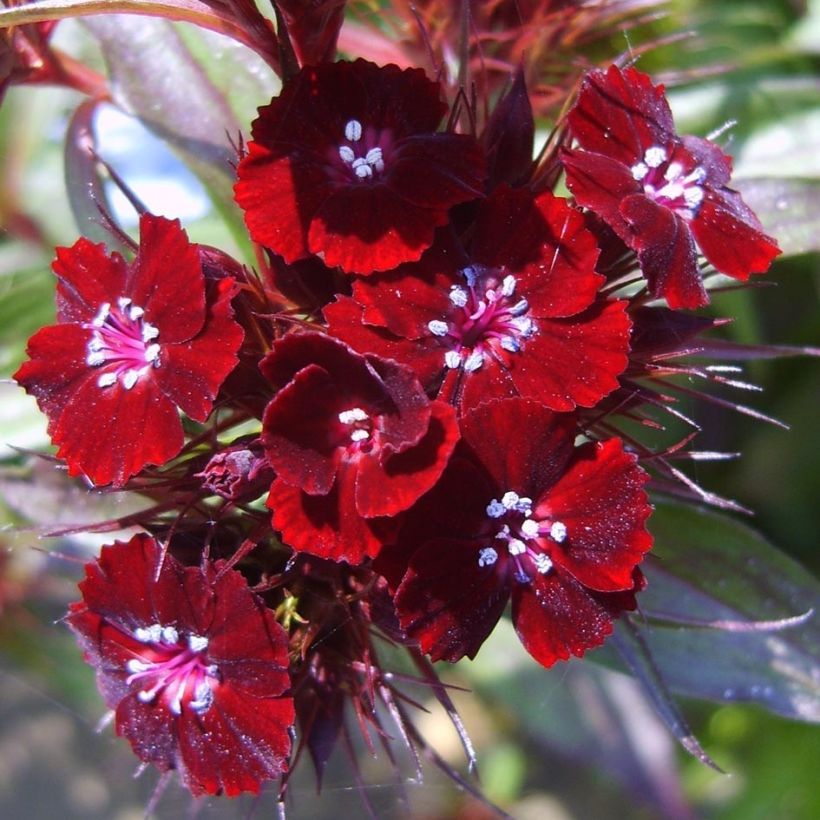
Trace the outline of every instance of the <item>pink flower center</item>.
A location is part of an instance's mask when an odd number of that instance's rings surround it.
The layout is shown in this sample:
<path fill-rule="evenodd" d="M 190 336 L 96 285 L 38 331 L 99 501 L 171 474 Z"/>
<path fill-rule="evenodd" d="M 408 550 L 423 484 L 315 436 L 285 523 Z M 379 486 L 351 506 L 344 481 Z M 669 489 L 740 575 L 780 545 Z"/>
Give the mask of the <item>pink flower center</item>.
<path fill-rule="evenodd" d="M 553 568 L 553 562 L 549 555 L 551 544 L 561 544 L 567 539 L 567 528 L 562 522 L 548 519 L 537 519 L 533 517 L 532 500 L 518 495 L 513 491 L 507 491 L 500 500 L 494 498 L 486 508 L 487 515 L 497 529 L 494 540 L 502 545 L 486 546 L 479 550 L 478 565 L 482 567 L 495 565 L 499 558 L 499 550 L 505 547 L 512 565 L 514 578 L 521 583 L 529 583 L 536 573 L 545 575 Z"/>
<path fill-rule="evenodd" d="M 393 140 L 389 132 L 363 126 L 358 120 L 352 119 L 345 126 L 344 140 L 338 147 L 338 153 L 334 160 L 333 165 L 342 172 L 342 180 L 347 181 L 367 181 L 380 179 L 385 170 L 385 161 Z"/>
<path fill-rule="evenodd" d="M 500 349 L 515 354 L 521 350 L 521 340 L 531 337 L 537 329 L 535 323 L 526 315 L 530 307 L 525 299 L 514 296 L 518 280 L 512 275 L 503 275 L 503 271 L 475 266 L 469 266 L 461 271 L 467 286 L 453 285 L 448 296 L 453 307 L 446 320 L 431 320 L 427 326 L 430 332 L 448 343 L 450 348 L 445 355 L 445 365 L 452 370 L 463 366 L 468 373 L 480 369 L 487 357 L 500 358 Z"/>
<path fill-rule="evenodd" d="M 133 304 L 130 298 L 120 296 L 115 307 L 107 302 L 101 305 L 97 314 L 90 324 L 84 326 L 92 332 L 87 345 L 86 364 L 92 367 L 104 367 L 104 371 L 97 377 L 97 385 L 102 388 L 111 387 L 119 382 L 125 389 L 130 389 L 153 367 L 159 367 L 160 344 L 155 343 L 160 331 L 144 319 L 144 309 Z"/>
<path fill-rule="evenodd" d="M 643 160 L 632 166 L 631 171 L 633 178 L 642 183 L 645 194 L 658 203 L 674 211 L 685 219 L 693 219 L 704 197 L 703 183 L 707 173 L 701 166 L 694 166 L 688 154 L 682 150 L 673 153 L 671 158 L 667 149 L 660 146 L 652 146 L 645 151 Z"/>
<path fill-rule="evenodd" d="M 209 639 L 195 635 L 188 635 L 184 640 L 174 627 L 155 624 L 148 627 L 135 629 L 134 638 L 146 645 L 145 652 L 127 661 L 126 668 L 130 674 L 126 681 L 129 685 L 138 681 L 142 687 L 136 695 L 142 703 L 151 703 L 160 700 L 174 715 L 180 715 L 185 706 L 200 714 L 207 711 L 213 701 L 213 688 L 219 681 L 217 666 L 208 663 L 206 652 Z"/>

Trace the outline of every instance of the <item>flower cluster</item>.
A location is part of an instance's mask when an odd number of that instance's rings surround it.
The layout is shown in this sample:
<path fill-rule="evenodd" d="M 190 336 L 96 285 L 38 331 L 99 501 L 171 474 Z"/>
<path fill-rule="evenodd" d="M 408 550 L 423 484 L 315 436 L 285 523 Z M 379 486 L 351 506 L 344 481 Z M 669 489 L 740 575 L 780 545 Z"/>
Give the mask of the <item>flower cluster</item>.
<path fill-rule="evenodd" d="M 590 71 L 548 151 L 533 161 L 533 111 L 521 76 L 484 116 L 463 97 L 453 101 L 422 69 L 328 60 L 335 37 L 310 38 L 310 20 L 298 19 L 296 51 L 279 95 L 261 109 L 237 161 L 235 196 L 258 254 L 254 272 L 215 249 L 191 243 L 178 222 L 143 213 L 132 260 L 83 239 L 57 252 L 57 324 L 37 332 L 15 377 L 45 412 L 58 458 L 92 485 L 137 491 L 153 502 L 136 520 L 146 532 L 102 548 L 68 616 L 117 724 L 140 760 L 177 773 L 193 794 L 255 792 L 270 778 L 286 778 L 289 765 L 304 747 L 321 773 L 351 705 L 362 725 L 380 726 L 381 704 L 406 728 L 406 705 L 379 660 L 373 631 L 406 649 L 418 664 L 475 656 L 511 601 L 514 628 L 528 653 L 545 668 L 601 645 L 646 585 L 640 564 L 651 547 L 649 488 L 679 476 L 658 451 L 623 430 L 660 401 L 644 380 L 663 377 L 661 363 L 684 353 L 711 323 L 684 312 L 709 301 L 697 249 L 716 270 L 741 280 L 765 270 L 779 249 L 729 184 L 730 160 L 714 143 L 677 135 L 663 90 L 635 68 Z M 563 168 L 571 199 L 554 193 Z"/>

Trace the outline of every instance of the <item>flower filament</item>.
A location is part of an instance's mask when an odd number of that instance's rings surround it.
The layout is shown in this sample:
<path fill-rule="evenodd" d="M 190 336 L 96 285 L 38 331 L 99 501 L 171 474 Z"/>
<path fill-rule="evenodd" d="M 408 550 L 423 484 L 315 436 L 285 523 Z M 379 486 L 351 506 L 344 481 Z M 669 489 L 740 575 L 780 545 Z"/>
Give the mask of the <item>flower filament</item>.
<path fill-rule="evenodd" d="M 119 382 L 126 390 L 132 389 L 138 381 L 154 367 L 160 367 L 160 346 L 156 341 L 159 331 L 155 326 L 144 320 L 144 310 L 126 297 L 120 297 L 115 306 L 107 302 L 103 303 L 92 321 L 84 326 L 92 332 L 86 347 L 86 364 L 92 367 L 106 367 L 97 378 L 98 387 L 105 388 L 113 386 Z"/>
<path fill-rule="evenodd" d="M 672 159 L 666 149 L 660 146 L 652 146 L 645 151 L 643 159 L 630 168 L 634 180 L 642 182 L 645 194 L 658 203 L 674 211 L 685 219 L 693 219 L 705 196 L 702 184 L 706 177 L 706 170 L 700 166 L 695 166 L 686 170 L 682 161 L 691 159 L 682 151 L 680 159 Z M 685 163 L 691 166 L 691 160 Z"/>
<path fill-rule="evenodd" d="M 427 327 L 431 334 L 446 341 L 451 347 L 445 354 L 445 365 L 451 369 L 463 367 L 468 373 L 480 369 L 488 356 L 498 357 L 498 347 L 509 353 L 519 353 L 522 340 L 531 337 L 536 331 L 536 324 L 526 315 L 529 309 L 527 299 L 515 297 L 517 281 L 514 276 L 478 266 L 469 266 L 461 271 L 467 286 L 453 285 L 448 296 L 453 308 L 447 320 L 439 319 L 429 321 Z"/>
<path fill-rule="evenodd" d="M 135 640 L 147 645 L 145 653 L 127 661 L 126 670 L 130 673 L 126 681 L 129 685 L 138 681 L 143 687 L 137 693 L 137 699 L 144 703 L 151 703 L 160 698 L 174 715 L 181 715 L 183 708 L 188 707 L 199 715 L 208 710 L 214 699 L 213 688 L 219 680 L 218 667 L 207 660 L 208 638 L 192 634 L 183 639 L 175 627 L 154 624 L 146 628 L 139 628 L 134 631 Z"/>
<path fill-rule="evenodd" d="M 513 491 L 508 491 L 500 499 L 492 499 L 486 508 L 487 517 L 501 525 L 495 535 L 495 539 L 505 544 L 513 566 L 513 576 L 521 583 L 530 583 L 534 573 L 546 574 L 553 568 L 553 562 L 549 555 L 550 543 L 562 544 L 567 538 L 567 528 L 561 521 L 539 520 L 533 517 L 532 500 L 526 497 L 522 497 Z M 494 565 L 499 559 L 499 552 L 493 547 L 483 547 L 479 552 L 478 565 L 482 567 Z"/>

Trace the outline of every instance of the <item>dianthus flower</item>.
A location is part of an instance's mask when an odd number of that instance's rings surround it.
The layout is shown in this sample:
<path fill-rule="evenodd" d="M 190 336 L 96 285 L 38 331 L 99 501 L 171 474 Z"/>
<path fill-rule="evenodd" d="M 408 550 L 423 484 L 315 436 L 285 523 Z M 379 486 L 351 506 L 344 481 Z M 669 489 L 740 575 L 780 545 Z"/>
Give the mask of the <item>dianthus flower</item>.
<path fill-rule="evenodd" d="M 57 276 L 57 324 L 42 329 L 29 340 L 29 357 L 14 377 L 29 392 L 49 419 L 48 432 L 72 475 L 83 474 L 96 485 L 121 484 L 147 464 L 163 464 L 177 454 L 183 446 L 183 430 L 178 408 L 200 423 L 207 419 L 220 386 L 236 363 L 243 332 L 232 318 L 233 279 L 226 278 L 206 283 L 197 247 L 191 244 L 178 222 L 145 214 L 140 220 L 140 248 L 130 265 L 116 252 L 106 256 L 104 247 L 82 238 L 70 248 L 59 248 L 53 268 Z"/>
<path fill-rule="evenodd" d="M 86 578 L 80 585 L 82 600 L 71 605 L 67 621 L 84 649 L 86 660 L 96 668 L 98 685 L 107 705 L 115 712 L 117 734 L 127 737 L 137 757 L 163 771 L 175 769 L 193 794 L 258 792 L 262 782 L 285 772 L 290 751 L 290 730 L 295 718 L 288 671 L 288 644 L 285 632 L 238 571 L 220 571 L 220 563 L 185 568 L 150 536 L 140 533 L 127 542 L 104 546 L 99 559 L 86 565 Z"/>
<path fill-rule="evenodd" d="M 534 401 L 517 398 L 491 401 L 476 408 L 462 419 L 462 444 L 436 487 L 409 513 L 395 550 L 384 553 L 377 566 L 395 586 L 406 560 L 407 564 L 395 594 L 395 605 L 402 627 L 434 660 L 473 657 L 498 620 L 511 596 L 513 624 L 526 650 L 545 667 L 600 644 L 612 630 L 612 620 L 621 612 L 635 607 L 634 593 L 644 583 L 637 566 L 652 543 L 644 523 L 651 511 L 643 487 L 648 477 L 617 439 L 574 446 L 576 419 L 570 414 L 556 415 Z"/>
<path fill-rule="evenodd" d="M 678 137 L 662 85 L 654 86 L 649 77 L 633 68 L 622 70 L 613 65 L 606 71 L 592 71 L 585 77 L 578 100 L 568 116 L 570 132 L 581 148 L 561 151 L 569 188 L 579 203 L 597 213 L 637 255 L 652 296 L 664 296 L 671 308 L 695 308 L 709 303 L 698 269 L 696 243 L 707 260 L 720 272 L 744 281 L 753 273 L 765 272 L 779 251 L 776 242 L 764 233 L 761 224 L 736 191 L 727 186 L 732 170 L 731 159 L 710 141 L 692 136 Z"/>
<path fill-rule="evenodd" d="M 352 298 L 343 297 L 325 309 L 330 331 L 358 350 L 391 357 L 412 366 L 425 386 L 458 403 L 463 412 L 483 400 L 520 395 L 535 398 L 555 411 L 571 411 L 578 405 L 590 407 L 618 386 L 618 375 L 626 368 L 630 324 L 623 301 L 596 300 L 603 277 L 594 271 L 599 250 L 580 213 L 547 191 L 535 198 L 526 190 L 501 187 L 480 204 L 470 240 L 464 248 L 444 235 L 419 262 L 405 265 L 393 272 L 354 281 Z"/>
<path fill-rule="evenodd" d="M 395 64 L 381 67 L 363 60 L 307 66 L 285 85 L 280 95 L 260 111 L 253 127 L 247 155 L 239 164 L 235 198 L 243 209 L 251 237 L 291 262 L 315 253 L 329 266 L 363 274 L 390 269 L 403 262 L 417 259 L 432 242 L 435 228 L 446 223 L 450 206 L 481 196 L 485 165 L 478 144 L 470 136 L 436 132 L 447 109 L 440 97 L 440 88 L 419 69 L 400 70 Z"/>
<path fill-rule="evenodd" d="M 410 369 L 390 360 L 357 354 L 340 341 L 319 333 L 292 334 L 277 342 L 259 367 L 278 391 L 265 410 L 261 440 L 268 459 L 277 474 L 266 502 L 273 511 L 273 525 L 293 549 L 355 564 L 378 553 L 384 538 L 378 534 L 386 519 L 406 509 L 432 487 L 441 474 L 459 437 L 454 409 L 442 401 L 430 401 Z"/>

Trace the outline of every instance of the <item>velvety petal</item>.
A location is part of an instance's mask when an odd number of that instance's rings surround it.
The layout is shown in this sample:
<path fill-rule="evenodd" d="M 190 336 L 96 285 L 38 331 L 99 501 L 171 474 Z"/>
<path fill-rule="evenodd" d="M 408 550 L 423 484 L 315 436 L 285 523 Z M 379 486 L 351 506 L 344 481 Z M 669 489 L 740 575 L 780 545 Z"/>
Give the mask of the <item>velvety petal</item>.
<path fill-rule="evenodd" d="M 326 199 L 317 211 L 309 229 L 308 246 L 311 252 L 320 256 L 328 266 L 338 266 L 346 272 L 365 275 L 394 268 L 401 263 L 419 259 L 433 241 L 435 228 L 447 222 L 447 213 L 444 209 L 433 210 L 406 202 L 383 183 L 344 186 Z"/>
<path fill-rule="evenodd" d="M 502 613 L 509 597 L 509 588 L 501 561 L 491 566 L 479 566 L 479 552 L 485 544 L 471 540 L 458 540 L 441 538 L 427 543 L 416 552 L 395 595 L 395 602 L 401 625 L 409 637 L 419 642 L 421 649 L 435 661 L 441 660 L 456 661 L 465 656 L 473 658 L 494 627 Z"/>
<path fill-rule="evenodd" d="M 561 159 L 566 171 L 566 183 L 579 205 L 589 208 L 609 225 L 624 242 L 631 244 L 632 232 L 630 226 L 620 211 L 620 203 L 627 196 L 643 192 L 640 184 L 633 177 L 628 167 L 611 157 L 586 151 L 562 149 Z"/>
<path fill-rule="evenodd" d="M 160 366 L 153 371 L 153 375 L 162 392 L 190 417 L 200 422 L 206 421 L 222 383 L 238 362 L 237 353 L 244 337 L 242 329 L 232 318 L 231 298 L 235 291 L 233 280 L 224 279 L 214 284 L 208 296 L 208 306 L 205 322 L 200 333 L 185 343 L 166 345 L 162 349 Z"/>
<path fill-rule="evenodd" d="M 97 384 L 98 372 L 90 371 L 86 377 L 76 384 L 51 432 L 53 443 L 59 446 L 57 456 L 67 461 L 70 475 L 83 475 L 96 485 L 112 484 L 120 487 L 133 475 L 149 464 L 162 465 L 179 453 L 183 444 L 183 430 L 176 407 L 163 395 L 150 375 L 140 378 L 132 389 L 127 390 L 118 385 L 101 389 Z"/>
<path fill-rule="evenodd" d="M 609 156 L 628 166 L 642 159 L 645 150 L 651 146 L 665 146 L 675 135 L 674 121 L 662 85 L 653 85 L 649 76 L 631 67 L 623 70 L 613 65 L 606 71 L 591 71 L 584 77 L 578 99 L 568 117 L 571 132 L 582 148 Z"/>
<path fill-rule="evenodd" d="M 727 188 L 716 191 L 708 191 L 696 215 L 690 224 L 691 231 L 705 258 L 719 271 L 740 280 L 747 280 L 750 274 L 766 272 L 775 257 L 781 253 L 775 240 L 767 236 L 754 213 L 745 205 L 739 194 Z"/>
<path fill-rule="evenodd" d="M 559 660 L 568 660 L 572 655 L 580 657 L 589 649 L 601 645 L 612 630 L 612 611 L 594 595 L 571 577 L 556 571 L 545 574 L 537 574 L 530 583 L 514 583 L 512 593 L 513 604 L 512 617 L 516 631 L 525 649 L 543 666 L 549 667 Z"/>
<path fill-rule="evenodd" d="M 689 224 L 669 209 L 642 195 L 635 195 L 626 198 L 621 205 L 621 212 L 635 234 L 630 244 L 637 252 L 642 272 L 648 281 L 650 293 L 654 296 L 664 296 L 670 308 L 696 308 L 707 304 L 709 299 L 701 280 L 694 241 Z"/>
<path fill-rule="evenodd" d="M 101 305 L 106 302 L 113 304 L 124 295 L 127 265 L 121 255 L 116 252 L 108 255 L 103 244 L 95 244 L 81 237 L 71 248 L 56 248 L 56 259 L 51 266 L 58 278 L 56 293 L 57 319 L 61 322 L 91 322 L 97 314 Z"/>
<path fill-rule="evenodd" d="M 412 205 L 436 211 L 448 209 L 454 205 L 482 197 L 485 174 L 484 157 L 476 141 L 471 136 L 449 133 L 417 134 L 406 138 L 396 145 L 395 153 L 385 178 L 385 183 L 397 197 Z"/>
<path fill-rule="evenodd" d="M 309 256 L 308 231 L 313 216 L 333 190 L 323 163 L 298 154 L 293 157 L 272 156 L 266 147 L 253 142 L 248 145 L 248 154 L 240 163 L 237 169 L 238 180 L 234 189 L 236 201 L 243 210 L 246 224 L 252 240 L 271 249 L 289 263 Z"/>
<path fill-rule="evenodd" d="M 487 470 L 502 491 L 513 490 L 522 496 L 538 498 L 559 479 L 572 455 L 577 428 L 575 418 L 568 414 L 555 414 L 536 401 L 521 399 L 491 401 L 479 406 L 463 417 L 461 421 L 463 441 L 468 445 L 475 457 Z M 491 496 L 483 502 L 488 504 Z"/>
<path fill-rule="evenodd" d="M 637 464 L 637 457 L 625 452 L 619 440 L 611 439 L 603 443 L 589 443 L 579 448 L 570 467 L 535 510 L 538 517 L 549 517 L 564 524 L 567 534 L 565 540 L 552 546 L 551 557 L 554 563 L 565 570 L 586 587 L 601 591 L 629 590 L 633 584 L 633 570 L 653 544 L 645 525 L 651 510 L 644 487 L 649 477 Z"/>
<path fill-rule="evenodd" d="M 390 519 L 365 519 L 356 509 L 352 482 L 341 482 L 325 495 L 309 495 L 277 478 L 273 483 L 266 504 L 273 512 L 272 527 L 281 533 L 283 541 L 298 552 L 305 552 L 334 561 L 345 561 L 354 565 L 378 554 L 383 544 L 393 539 L 396 522 Z"/>
<path fill-rule="evenodd" d="M 121 296 L 131 297 L 134 304 L 145 309 L 145 320 L 160 330 L 161 344 L 176 343 L 189 340 L 201 330 L 205 321 L 205 293 L 203 272 L 197 248 L 190 243 L 178 220 L 170 220 L 144 213 L 140 220 L 140 246 L 136 257 L 129 269 L 127 287 Z"/>
<path fill-rule="evenodd" d="M 355 499 L 357 512 L 364 517 L 392 516 L 408 508 L 421 496 L 433 487 L 443 471 L 459 438 L 459 430 L 454 408 L 442 402 L 433 402 L 430 424 L 423 438 L 412 447 L 392 456 L 380 463 L 376 459 L 370 458 L 360 460 L 356 484 Z"/>

